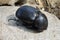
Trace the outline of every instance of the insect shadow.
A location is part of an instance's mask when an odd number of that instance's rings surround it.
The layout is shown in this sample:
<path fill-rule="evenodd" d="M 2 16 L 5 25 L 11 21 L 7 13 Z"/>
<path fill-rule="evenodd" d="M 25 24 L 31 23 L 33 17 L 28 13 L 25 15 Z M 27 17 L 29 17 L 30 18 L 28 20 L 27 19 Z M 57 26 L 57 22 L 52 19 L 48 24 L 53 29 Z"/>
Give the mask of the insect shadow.
<path fill-rule="evenodd" d="M 14 13 L 13 15 L 9 15 L 7 18 L 8 20 L 8 24 L 9 26 L 18 27 L 18 28 L 28 32 L 37 33 L 39 33 L 29 28 L 30 27 L 32 26 L 27 26 L 23 24 L 23 22 L 14 16 Z"/>

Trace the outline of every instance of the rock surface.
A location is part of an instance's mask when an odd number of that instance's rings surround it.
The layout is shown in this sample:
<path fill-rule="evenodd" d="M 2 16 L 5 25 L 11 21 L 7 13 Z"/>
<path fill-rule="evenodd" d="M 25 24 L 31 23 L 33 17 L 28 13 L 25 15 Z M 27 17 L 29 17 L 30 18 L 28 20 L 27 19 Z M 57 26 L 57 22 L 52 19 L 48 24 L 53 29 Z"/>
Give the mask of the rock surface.
<path fill-rule="evenodd" d="M 47 30 L 44 31 L 39 33 L 35 33 L 30 30 L 25 28 L 22 26 L 18 26 L 16 23 L 16 21 L 12 20 L 8 22 L 8 19 L 14 19 L 15 18 L 15 14 L 16 10 L 20 7 L 10 6 L 12 7 L 7 6 L 9 7 L 5 6 L 4 7 L 0 7 L 0 40 L 60 40 L 60 20 L 54 15 L 47 12 L 41 10 L 41 12 L 42 12 L 47 16 L 48 20 L 48 26 Z"/>

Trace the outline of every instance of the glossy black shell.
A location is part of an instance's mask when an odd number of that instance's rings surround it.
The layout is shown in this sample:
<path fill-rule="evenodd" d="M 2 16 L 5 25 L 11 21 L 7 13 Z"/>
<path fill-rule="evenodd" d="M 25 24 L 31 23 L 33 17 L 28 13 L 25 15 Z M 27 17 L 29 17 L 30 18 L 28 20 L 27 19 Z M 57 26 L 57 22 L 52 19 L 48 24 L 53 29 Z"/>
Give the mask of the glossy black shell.
<path fill-rule="evenodd" d="M 29 6 L 23 6 L 19 8 L 16 12 L 16 17 L 20 20 L 25 24 L 29 26 L 33 26 L 31 28 L 35 30 L 40 32 L 46 29 L 47 29 L 48 23 L 47 17 L 43 14 L 41 13 L 43 12 L 41 12 L 37 9 L 33 7 Z"/>

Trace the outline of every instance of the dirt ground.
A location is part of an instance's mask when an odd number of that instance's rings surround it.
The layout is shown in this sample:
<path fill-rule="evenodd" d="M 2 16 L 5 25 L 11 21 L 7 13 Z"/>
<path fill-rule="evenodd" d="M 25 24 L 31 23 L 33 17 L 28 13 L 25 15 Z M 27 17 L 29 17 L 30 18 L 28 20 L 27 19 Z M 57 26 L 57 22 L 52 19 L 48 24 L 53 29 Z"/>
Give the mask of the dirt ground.
<path fill-rule="evenodd" d="M 44 11 L 40 10 L 42 12 L 47 16 L 48 20 L 48 26 L 47 30 L 44 31 L 40 33 L 35 33 L 28 29 L 27 29 L 21 25 L 19 26 L 15 23 L 17 22 L 13 20 L 9 21 L 7 20 L 16 18 L 15 15 L 16 11 L 19 7 L 12 6 L 8 6 L 7 8 L 7 6 L 3 6 L 3 8 L 1 5 L 0 10 L 0 40 L 60 40 L 60 20 L 54 15 Z"/>

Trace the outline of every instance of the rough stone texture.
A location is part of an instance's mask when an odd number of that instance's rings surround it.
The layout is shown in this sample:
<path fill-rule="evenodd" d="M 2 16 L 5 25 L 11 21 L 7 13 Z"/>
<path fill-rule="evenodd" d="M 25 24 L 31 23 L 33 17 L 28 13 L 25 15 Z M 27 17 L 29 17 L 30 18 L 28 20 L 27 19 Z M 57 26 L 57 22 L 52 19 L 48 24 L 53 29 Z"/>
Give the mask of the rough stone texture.
<path fill-rule="evenodd" d="M 16 11 L 19 7 L 11 6 L 12 7 L 7 6 L 9 7 L 3 6 L 5 7 L 0 7 L 0 40 L 60 40 L 60 20 L 54 15 L 47 12 L 41 10 L 41 12 L 42 12 L 47 16 L 48 20 L 48 26 L 47 30 L 44 31 L 40 33 L 35 33 L 30 30 L 25 28 L 22 26 L 18 26 L 16 25 L 16 21 L 11 20 L 11 21 L 8 22 L 8 19 L 11 19 L 9 18 L 13 19 L 16 17 L 14 16 Z"/>

